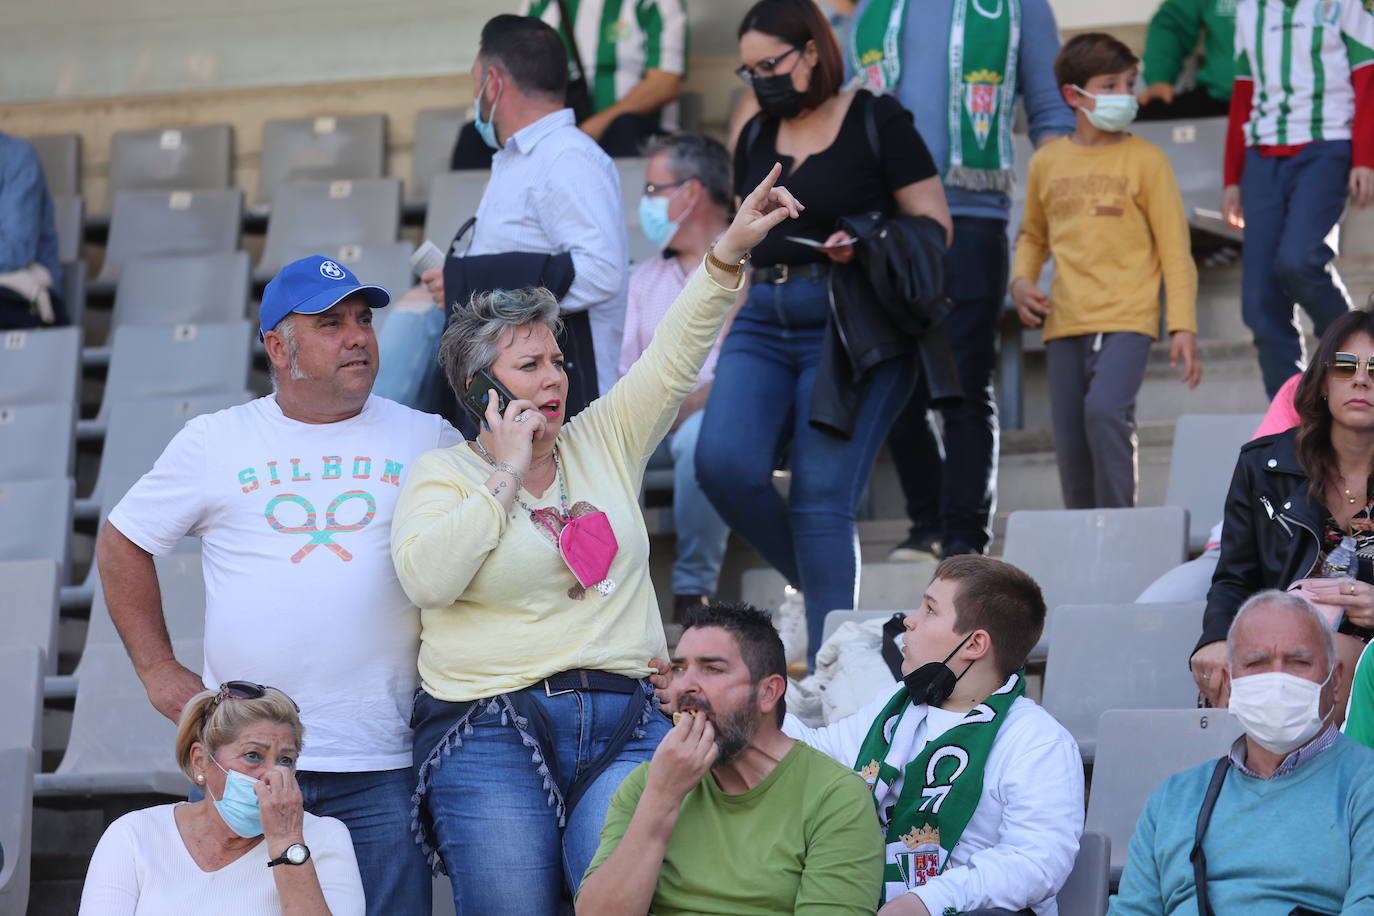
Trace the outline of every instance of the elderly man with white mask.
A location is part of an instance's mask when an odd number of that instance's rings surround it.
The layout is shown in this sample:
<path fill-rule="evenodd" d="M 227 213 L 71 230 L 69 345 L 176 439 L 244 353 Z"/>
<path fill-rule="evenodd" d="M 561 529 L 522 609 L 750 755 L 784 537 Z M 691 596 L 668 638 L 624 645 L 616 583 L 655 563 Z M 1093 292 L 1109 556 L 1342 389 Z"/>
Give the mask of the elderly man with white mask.
<path fill-rule="evenodd" d="M 1341 735 L 1332 721 L 1335 692 L 1345 674 L 1324 619 L 1300 597 L 1268 589 L 1251 597 L 1239 610 L 1226 639 L 1232 686 L 1230 708 L 1245 730 L 1226 757 L 1170 777 L 1149 799 L 1130 844 L 1129 859 L 1110 914 L 1237 913 L 1257 914 L 1374 913 L 1374 861 L 1368 854 L 1374 839 L 1374 752 Z M 1201 832 L 1200 856 L 1194 854 L 1195 836 Z"/>

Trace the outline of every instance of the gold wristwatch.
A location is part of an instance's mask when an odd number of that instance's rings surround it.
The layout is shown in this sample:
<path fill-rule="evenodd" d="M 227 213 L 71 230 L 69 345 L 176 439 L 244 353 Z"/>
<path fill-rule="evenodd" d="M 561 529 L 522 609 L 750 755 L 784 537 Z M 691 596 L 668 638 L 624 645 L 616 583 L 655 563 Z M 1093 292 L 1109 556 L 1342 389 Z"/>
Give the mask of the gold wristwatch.
<path fill-rule="evenodd" d="M 716 257 L 714 253 L 714 243 L 706 250 L 706 259 L 709 264 L 724 272 L 733 274 L 737 277 L 742 277 L 745 266 L 751 258 L 751 252 L 746 252 L 738 263 L 724 261 Z"/>

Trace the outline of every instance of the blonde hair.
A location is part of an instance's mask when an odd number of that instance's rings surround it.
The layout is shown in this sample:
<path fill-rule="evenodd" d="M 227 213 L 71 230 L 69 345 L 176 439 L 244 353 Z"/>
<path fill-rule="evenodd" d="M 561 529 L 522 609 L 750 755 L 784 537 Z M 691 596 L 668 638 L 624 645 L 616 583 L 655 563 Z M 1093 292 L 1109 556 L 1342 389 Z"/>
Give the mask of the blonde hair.
<path fill-rule="evenodd" d="M 262 721 L 288 725 L 292 728 L 299 753 L 303 746 L 304 727 L 300 720 L 295 703 L 283 691 L 267 686 L 262 697 L 254 699 L 225 698 L 216 703 L 221 694 L 221 689 L 207 689 L 193 696 L 183 708 L 175 742 L 175 751 L 178 765 L 189 780 L 194 781 L 195 774 L 191 759 L 191 747 L 199 741 L 212 757 L 222 747 L 233 742 L 245 726 Z"/>

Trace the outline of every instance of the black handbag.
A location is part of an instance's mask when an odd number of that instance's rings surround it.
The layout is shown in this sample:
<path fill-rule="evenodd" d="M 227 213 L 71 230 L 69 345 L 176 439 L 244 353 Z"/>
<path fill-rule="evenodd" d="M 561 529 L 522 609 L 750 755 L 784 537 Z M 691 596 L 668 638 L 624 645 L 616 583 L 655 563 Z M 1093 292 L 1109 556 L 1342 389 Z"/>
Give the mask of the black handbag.
<path fill-rule="evenodd" d="M 560 16 L 560 27 L 569 52 L 568 69 L 568 79 L 565 97 L 565 105 L 573 110 L 576 122 L 581 123 L 594 113 L 592 97 L 575 37 L 575 20 L 569 13 L 565 0 L 557 0 Z"/>

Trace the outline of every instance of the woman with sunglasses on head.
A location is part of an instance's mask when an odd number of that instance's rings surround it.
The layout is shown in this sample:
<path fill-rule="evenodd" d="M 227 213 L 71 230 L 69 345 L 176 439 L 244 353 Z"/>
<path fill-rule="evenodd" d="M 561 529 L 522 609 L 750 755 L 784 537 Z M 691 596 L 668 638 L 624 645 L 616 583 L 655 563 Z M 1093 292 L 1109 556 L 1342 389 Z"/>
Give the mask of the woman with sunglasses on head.
<path fill-rule="evenodd" d="M 830 265 L 854 259 L 854 240 L 836 226 L 838 219 L 874 211 L 930 218 L 938 222 L 947 245 L 952 224 L 936 168 L 907 111 L 892 97 L 840 90 L 844 64 L 835 38 L 813 0 L 762 0 L 747 12 L 739 28 L 740 77 L 752 87 L 761 111 L 742 128 L 735 146 L 734 179 L 737 194 L 752 186 L 777 161 L 784 165 L 780 181 L 808 205 L 800 219 L 775 230 L 754 250 L 750 292 L 723 344 L 695 458 L 701 486 L 729 526 L 746 539 L 790 583 L 783 630 L 789 662 L 800 661 L 801 634 L 792 628 L 801 607 L 793 587 L 803 592 L 810 656 L 817 652 L 825 612 L 856 606 L 858 563 L 855 518 L 877 451 L 908 399 L 917 373 L 910 353 L 887 358 L 860 378 L 850 437 L 814 427 L 809 420 L 831 304 L 829 282 Z M 786 501 L 774 489 L 773 473 L 790 442 L 791 485 Z"/>
<path fill-rule="evenodd" d="M 1339 656 L 1350 673 L 1374 630 L 1374 485 L 1374 312 L 1356 309 L 1335 320 L 1323 336 L 1298 384 L 1293 401 L 1300 423 L 1287 431 L 1254 439 L 1241 448 L 1225 506 L 1220 556 L 1208 596 L 1201 637 L 1189 663 L 1203 700 L 1214 706 L 1227 705 L 1230 686 L 1225 638 L 1240 605 L 1255 592 L 1269 588 L 1291 589 L 1311 601 L 1333 624 Z M 1343 566 L 1341 544 L 1353 537 L 1357 555 L 1344 576 L 1331 566 Z M 1348 679 L 1337 689 L 1337 717 L 1344 717 Z"/>
<path fill-rule="evenodd" d="M 195 695 L 182 710 L 174 750 L 181 769 L 205 794 L 203 800 L 145 808 L 120 817 L 105 831 L 91 859 L 79 909 L 83 916 L 217 912 L 290 916 L 364 914 L 364 894 L 349 832 L 340 820 L 306 814 L 294 771 L 304 732 L 295 703 L 280 690 L 240 680 Z"/>

